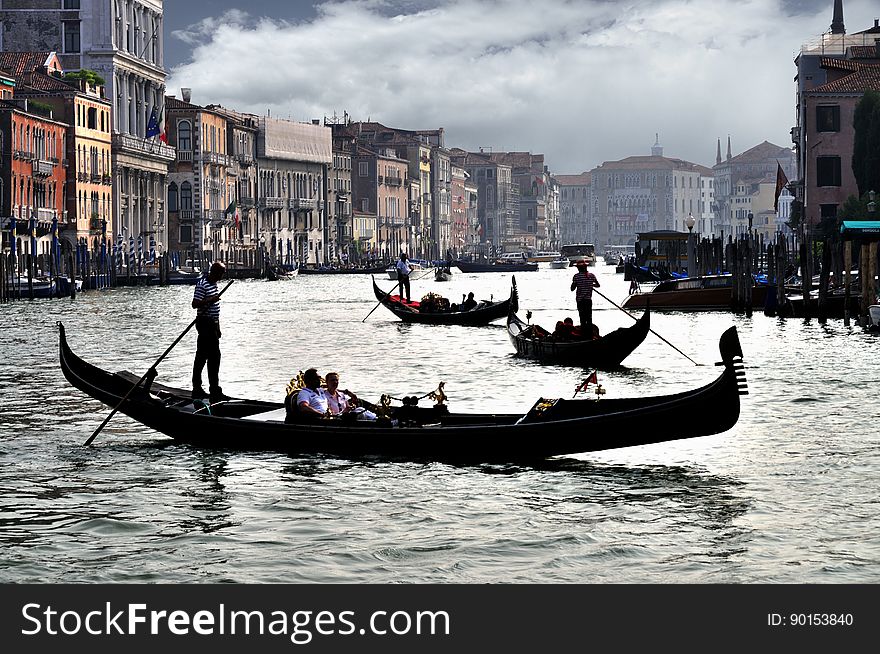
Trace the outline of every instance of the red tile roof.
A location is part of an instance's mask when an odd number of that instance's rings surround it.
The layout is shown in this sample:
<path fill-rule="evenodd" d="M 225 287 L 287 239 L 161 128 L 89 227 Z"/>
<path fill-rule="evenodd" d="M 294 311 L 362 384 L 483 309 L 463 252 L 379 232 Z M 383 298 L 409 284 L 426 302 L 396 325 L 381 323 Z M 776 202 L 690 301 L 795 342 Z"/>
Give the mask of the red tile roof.
<path fill-rule="evenodd" d="M 41 91 L 54 92 L 74 92 L 79 90 L 79 86 L 64 81 L 53 76 L 38 72 L 22 74 L 19 78 L 20 83 L 24 86 Z"/>
<path fill-rule="evenodd" d="M 25 73 L 30 73 L 35 71 L 46 65 L 47 60 L 55 53 L 49 51 L 43 52 L 0 52 L 0 69 L 7 70 L 15 76 L 19 76 Z"/>
<path fill-rule="evenodd" d="M 584 173 L 572 175 L 552 175 L 558 181 L 560 185 L 567 186 L 586 186 L 591 184 L 591 173 L 585 171 Z"/>
<path fill-rule="evenodd" d="M 867 90 L 880 91 L 880 64 L 868 64 L 857 62 L 849 62 L 856 66 L 855 70 L 846 76 L 811 89 L 810 93 L 863 93 Z"/>

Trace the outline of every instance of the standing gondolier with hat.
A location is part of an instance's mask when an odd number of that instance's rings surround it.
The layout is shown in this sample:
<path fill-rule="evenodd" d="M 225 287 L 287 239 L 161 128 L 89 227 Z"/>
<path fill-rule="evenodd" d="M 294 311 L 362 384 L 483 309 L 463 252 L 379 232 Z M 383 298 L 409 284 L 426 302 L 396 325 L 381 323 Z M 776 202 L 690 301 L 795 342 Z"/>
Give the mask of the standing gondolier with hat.
<path fill-rule="evenodd" d="M 406 299 L 407 303 L 411 301 L 410 292 L 410 275 L 412 271 L 412 267 L 408 262 L 406 253 L 401 253 L 400 258 L 396 265 L 399 284 L 400 297 L 403 301 L 405 291 Z"/>
<path fill-rule="evenodd" d="M 196 328 L 198 333 L 197 348 L 193 369 L 193 390 L 192 395 L 194 399 L 202 399 L 209 396 L 212 402 L 226 399 L 219 384 L 219 370 L 221 355 L 219 342 L 221 335 L 219 319 L 220 313 L 219 301 L 220 297 L 216 283 L 223 277 L 227 268 L 221 261 L 215 261 L 211 266 L 207 275 L 200 278 L 196 285 L 192 302 L 192 307 L 197 310 Z M 202 388 L 202 373 L 206 363 L 208 369 L 209 395 Z"/>
<path fill-rule="evenodd" d="M 598 280 L 594 274 L 589 272 L 586 261 L 580 260 L 576 265 L 579 271 L 572 277 L 571 290 L 576 292 L 576 302 L 581 324 L 581 333 L 588 338 L 593 334 L 592 321 L 592 295 L 594 287 L 600 287 Z"/>

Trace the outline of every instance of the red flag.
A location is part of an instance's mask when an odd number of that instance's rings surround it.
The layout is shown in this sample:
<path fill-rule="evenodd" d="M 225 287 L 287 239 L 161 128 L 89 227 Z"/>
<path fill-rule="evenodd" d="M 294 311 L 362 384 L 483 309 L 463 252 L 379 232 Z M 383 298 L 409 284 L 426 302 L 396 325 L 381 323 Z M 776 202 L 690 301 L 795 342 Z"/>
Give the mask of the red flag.
<path fill-rule="evenodd" d="M 788 179 L 778 161 L 777 162 L 777 173 L 775 194 L 774 201 L 774 211 L 778 211 L 778 200 L 781 193 L 788 183 Z"/>
<path fill-rule="evenodd" d="M 582 383 L 576 388 L 575 395 L 578 393 L 587 391 L 588 387 L 591 383 L 598 385 L 596 370 L 589 377 L 582 381 Z"/>

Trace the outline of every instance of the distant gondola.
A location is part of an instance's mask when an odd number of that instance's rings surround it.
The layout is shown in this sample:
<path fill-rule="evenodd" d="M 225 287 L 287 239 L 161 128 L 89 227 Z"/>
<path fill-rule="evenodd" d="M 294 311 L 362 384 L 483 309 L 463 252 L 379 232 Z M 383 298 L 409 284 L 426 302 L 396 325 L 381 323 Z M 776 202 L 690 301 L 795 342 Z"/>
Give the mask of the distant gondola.
<path fill-rule="evenodd" d="M 333 274 L 369 274 L 384 273 L 388 265 L 382 265 L 367 267 L 345 267 L 341 268 L 325 267 L 311 267 L 303 266 L 299 268 L 299 273 L 306 275 Z"/>
<path fill-rule="evenodd" d="M 650 328 L 650 311 L 646 310 L 633 326 L 617 329 L 599 338 L 578 340 L 560 339 L 534 325 L 530 325 L 522 321 L 513 310 L 509 314 L 507 324 L 509 338 L 516 350 L 518 355 L 548 363 L 594 367 L 602 369 L 611 369 L 616 367 L 644 341 Z M 513 293 L 516 293 L 516 284 L 513 280 Z"/>
<path fill-rule="evenodd" d="M 373 277 L 373 287 L 375 296 L 379 302 L 398 317 L 405 322 L 413 323 L 447 325 L 464 325 L 471 326 L 486 325 L 493 321 L 507 316 L 509 312 L 517 308 L 515 291 L 512 289 L 510 298 L 497 302 L 490 302 L 484 301 L 475 308 L 468 311 L 420 311 L 418 303 L 402 304 L 398 295 L 394 296 L 381 290 Z"/>
<path fill-rule="evenodd" d="M 534 271 L 538 270 L 538 263 L 481 263 L 458 260 L 452 264 L 464 273 L 502 272 L 521 272 Z"/>
<path fill-rule="evenodd" d="M 451 413 L 442 401 L 430 407 L 407 406 L 392 407 L 376 421 L 321 419 L 305 423 L 285 422 L 283 403 L 233 398 L 212 404 L 193 400 L 188 391 L 156 384 L 131 390 L 138 377 L 129 373 L 110 373 L 84 361 L 72 352 L 67 342 L 64 327 L 60 324 L 60 363 L 63 374 L 74 387 L 152 429 L 197 447 L 258 451 L 281 451 L 299 456 L 316 454 L 357 459 L 376 457 L 470 463 L 539 462 L 548 457 L 640 445 L 723 433 L 735 425 L 740 413 L 740 395 L 746 393 L 742 353 L 735 326 L 723 333 L 719 343 L 724 369 L 715 380 L 697 389 L 664 396 L 604 399 L 539 399 L 526 414 L 479 413 L 475 414 Z"/>

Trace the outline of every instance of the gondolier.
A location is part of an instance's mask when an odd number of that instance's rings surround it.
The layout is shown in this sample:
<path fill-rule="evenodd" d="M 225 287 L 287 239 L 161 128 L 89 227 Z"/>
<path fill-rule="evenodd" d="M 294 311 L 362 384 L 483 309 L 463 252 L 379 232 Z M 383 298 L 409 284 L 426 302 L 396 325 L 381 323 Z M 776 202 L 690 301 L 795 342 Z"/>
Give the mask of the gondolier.
<path fill-rule="evenodd" d="M 586 261 L 581 260 L 576 263 L 578 271 L 573 277 L 571 287 L 571 291 L 576 291 L 576 302 L 581 324 L 581 332 L 584 334 L 592 334 L 592 293 L 594 287 L 601 287 L 595 275 L 588 270 Z"/>
<path fill-rule="evenodd" d="M 193 398 L 202 399 L 208 396 L 213 402 L 226 399 L 219 384 L 219 370 L 221 355 L 219 342 L 221 335 L 219 319 L 220 313 L 219 302 L 220 298 L 217 283 L 225 275 L 226 267 L 221 261 L 215 261 L 210 268 L 208 274 L 199 280 L 196 285 L 192 302 L 192 307 L 197 310 L 196 327 L 198 334 L 197 349 L 193 369 Z M 209 395 L 202 388 L 202 373 L 206 363 L 208 369 Z"/>
<path fill-rule="evenodd" d="M 411 302 L 410 289 L 410 276 L 412 268 L 408 262 L 406 253 L 401 253 L 399 260 L 396 265 L 398 277 L 401 299 L 404 299 L 404 290 L 405 292 L 405 298 L 407 302 Z"/>

